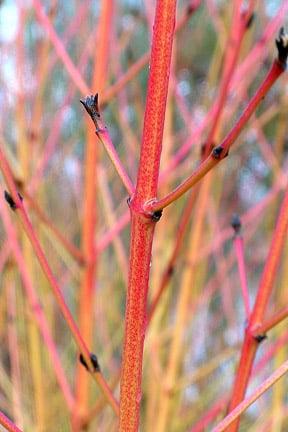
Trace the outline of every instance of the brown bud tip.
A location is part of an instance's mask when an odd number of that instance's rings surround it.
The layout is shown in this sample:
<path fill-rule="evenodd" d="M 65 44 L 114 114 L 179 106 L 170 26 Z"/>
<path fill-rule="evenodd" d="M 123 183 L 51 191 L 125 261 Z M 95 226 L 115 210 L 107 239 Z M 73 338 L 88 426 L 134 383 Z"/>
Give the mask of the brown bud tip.
<path fill-rule="evenodd" d="M 235 214 L 234 214 L 231 219 L 231 225 L 235 232 L 235 234 L 239 234 L 239 233 L 241 229 L 241 221 L 239 215 Z"/>
<path fill-rule="evenodd" d="M 278 59 L 279 63 L 284 67 L 282 68 L 286 68 L 288 53 L 288 35 L 285 31 L 283 27 L 282 27 L 279 32 L 278 38 L 277 38 L 275 42 L 278 50 Z"/>
<path fill-rule="evenodd" d="M 94 95 L 88 96 L 83 100 L 80 100 L 80 101 L 83 105 L 88 113 L 91 117 L 94 122 L 100 119 L 99 102 L 98 97 L 98 93 L 96 93 L 94 97 Z"/>

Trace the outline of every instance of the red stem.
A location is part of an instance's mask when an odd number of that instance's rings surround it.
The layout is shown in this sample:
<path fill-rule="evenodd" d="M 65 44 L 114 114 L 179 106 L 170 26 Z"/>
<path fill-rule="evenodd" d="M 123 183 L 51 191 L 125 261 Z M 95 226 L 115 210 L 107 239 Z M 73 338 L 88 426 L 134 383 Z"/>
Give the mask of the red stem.
<path fill-rule="evenodd" d="M 222 151 L 215 157 L 214 151 L 212 151 L 208 158 L 203 161 L 187 179 L 165 197 L 158 201 L 148 203 L 146 207 L 146 211 L 154 212 L 159 211 L 175 201 L 197 183 L 216 165 L 227 155 L 231 146 L 236 140 L 252 115 L 262 100 L 275 82 L 284 71 L 283 65 L 276 59 L 266 77 L 249 103 L 236 124 L 217 148 Z"/>
<path fill-rule="evenodd" d="M 259 334 L 264 334 L 268 331 L 275 327 L 278 324 L 288 317 L 288 307 L 285 307 L 282 309 L 270 318 L 267 319 L 263 324 L 258 327 L 255 333 L 255 335 L 261 333 Z"/>
<path fill-rule="evenodd" d="M 130 205 L 132 222 L 130 248 L 130 262 L 128 292 L 126 308 L 124 347 L 120 389 L 120 417 L 119 432 L 138 432 L 141 395 L 142 365 L 143 350 L 146 322 L 147 295 L 149 279 L 152 246 L 155 223 L 152 216 L 144 212 L 144 203 L 156 197 L 166 104 L 174 29 L 175 25 L 176 0 L 157 0 L 153 36 L 147 97 L 139 168 L 135 193 L 131 198 Z"/>
<path fill-rule="evenodd" d="M 35 232 L 33 228 L 24 206 L 18 194 L 11 169 L 5 156 L 1 148 L 0 149 L 0 169 L 5 180 L 15 206 L 16 211 L 22 224 L 24 231 L 29 239 L 43 271 L 52 289 L 52 291 L 64 318 L 78 347 L 84 358 L 90 372 L 101 388 L 108 401 L 116 413 L 118 412 L 118 408 L 117 403 L 107 385 L 98 371 L 94 372 L 94 367 L 90 357 L 90 353 L 86 344 L 69 309 L 66 304 L 60 288 L 56 279 L 51 269 Z"/>
<path fill-rule="evenodd" d="M 56 52 L 74 83 L 81 93 L 85 94 L 90 93 L 90 90 L 86 83 L 82 77 L 79 71 L 72 61 L 68 53 L 67 52 L 63 43 L 57 34 L 48 17 L 45 13 L 43 6 L 40 0 L 33 0 L 33 3 L 35 10 L 37 18 L 46 31 L 54 47 Z"/>
<path fill-rule="evenodd" d="M 226 405 L 227 405 L 227 396 L 224 396 L 211 407 L 200 419 L 190 430 L 190 432 L 203 432 L 209 425 L 214 419 L 216 417 L 224 410 Z"/>
<path fill-rule="evenodd" d="M 148 313 L 147 320 L 147 327 L 148 327 L 153 317 L 162 296 L 166 289 L 171 278 L 173 274 L 176 261 L 179 257 L 180 251 L 184 240 L 188 225 L 191 219 L 191 213 L 194 207 L 196 198 L 197 196 L 198 188 L 194 188 L 189 198 L 182 215 L 178 228 L 176 241 L 172 253 L 165 270 L 161 279 L 160 285 L 153 299 Z"/>
<path fill-rule="evenodd" d="M 21 432 L 21 430 L 7 417 L 1 412 L 0 413 L 0 424 L 5 427 L 7 431 L 14 432 Z"/>
<path fill-rule="evenodd" d="M 216 104 L 216 111 L 213 117 L 212 125 L 207 139 L 205 145 L 205 149 L 204 153 L 207 158 L 213 146 L 214 137 L 218 127 L 224 107 L 225 101 L 226 100 L 229 88 L 240 52 L 241 43 L 245 33 L 246 25 L 245 15 L 243 16 L 241 4 L 243 0 L 237 0 L 234 4 L 233 19 L 227 45 L 223 70 L 218 97 Z"/>
<path fill-rule="evenodd" d="M 21 193 L 23 193 L 25 199 L 31 208 L 36 214 L 39 218 L 42 223 L 47 226 L 49 230 L 53 233 L 58 240 L 70 255 L 81 265 L 84 263 L 84 257 L 80 250 L 70 241 L 65 237 L 62 233 L 51 221 L 37 203 L 30 195 L 26 190 L 21 189 Z"/>
<path fill-rule="evenodd" d="M 117 94 L 148 64 L 150 56 L 150 52 L 146 52 L 134 63 L 130 67 L 123 75 L 118 78 L 116 82 L 106 89 L 101 97 L 101 103 L 106 103 L 112 99 Z M 202 1 L 203 0 L 197 0 L 188 2 L 185 8 L 182 16 L 177 23 L 175 30 L 177 32 L 182 29 L 191 17 L 196 11 L 199 7 Z"/>
<path fill-rule="evenodd" d="M 127 224 L 129 220 L 129 213 L 125 212 L 117 222 L 114 227 L 108 230 L 98 242 L 98 250 L 100 252 L 108 246 L 112 240 Z M 169 164 L 167 168 L 160 174 L 160 182 L 164 181 L 171 172 L 175 166 L 179 163 L 178 159 L 182 159 L 190 148 L 191 142 L 188 140 L 176 154 L 176 155 Z M 280 179 L 275 187 L 260 204 L 255 206 L 255 211 L 261 211 L 262 205 L 267 205 L 268 203 L 282 187 L 282 180 Z M 226 239 L 228 239 L 231 235 L 230 229 L 228 229 L 219 236 L 212 247 L 220 246 L 219 242 L 222 243 Z M 203 123 L 195 132 L 195 138 L 200 139 L 202 133 L 204 128 Z M 211 246 L 207 247 L 209 248 L 204 248 L 198 258 L 201 259 L 209 253 Z M 194 176 L 195 183 L 201 179 L 204 175 L 203 171 L 204 165 L 200 165 L 199 168 L 201 167 L 200 174 L 200 178 L 196 179 Z M 216 108 L 216 104 L 214 104 L 214 108 L 211 109 L 208 115 L 210 118 L 214 113 Z M 199 170 L 195 170 L 194 175 L 196 176 Z M 158 202 L 149 204 L 153 206 L 159 203 Z M 242 75 L 237 77 L 242 79 Z M 207 124 L 205 121 L 205 125 Z M 250 215 L 249 218 L 250 221 Z"/>
<path fill-rule="evenodd" d="M 233 410 L 243 399 L 247 388 L 256 352 L 262 335 L 259 333 L 255 336 L 256 332 L 261 326 L 272 290 L 274 281 L 276 277 L 282 251 L 285 243 L 288 224 L 288 189 L 287 189 L 280 211 L 268 255 L 262 275 L 256 299 L 249 321 L 246 331 L 242 349 L 240 361 L 234 384 L 231 401 L 229 407 L 229 412 Z M 229 427 L 229 432 L 235 432 L 238 430 L 239 418 Z"/>
<path fill-rule="evenodd" d="M 15 229 L 11 221 L 8 216 L 8 209 L 4 207 L 5 205 L 4 201 L 0 201 L 0 212 L 3 224 L 6 230 L 13 253 L 23 282 L 23 288 L 25 292 L 36 323 L 38 326 L 44 342 L 50 355 L 57 380 L 61 389 L 69 410 L 72 410 L 74 403 L 74 398 L 67 379 L 64 372 L 59 355 L 43 311 L 41 305 L 41 304 L 34 287 L 18 243 Z"/>
<path fill-rule="evenodd" d="M 127 191 L 129 195 L 133 194 L 135 189 L 133 184 L 124 167 L 121 162 L 117 152 L 114 146 L 109 133 L 106 127 L 97 132 L 98 139 L 100 140 L 106 151 L 115 169 Z"/>
<path fill-rule="evenodd" d="M 235 419 L 239 420 L 239 416 L 251 405 L 265 392 L 280 379 L 283 375 L 287 374 L 288 370 L 288 360 L 285 362 L 259 386 L 256 389 L 252 394 L 236 406 L 230 414 L 225 417 L 215 428 L 213 428 L 212 432 L 223 432 L 231 429 L 227 427 L 229 427 Z"/>
<path fill-rule="evenodd" d="M 14 182 L 12 173 L 2 150 L 0 148 L 0 168 L 14 202 L 22 224 L 25 231 L 33 246 L 35 252 L 42 268 L 51 286 L 57 302 L 66 321 L 69 326 L 77 344 L 81 352 L 86 353 L 89 358 L 90 354 L 79 332 L 75 322 L 65 302 L 60 289 L 47 261 L 27 214 L 21 199 L 20 199 Z"/>

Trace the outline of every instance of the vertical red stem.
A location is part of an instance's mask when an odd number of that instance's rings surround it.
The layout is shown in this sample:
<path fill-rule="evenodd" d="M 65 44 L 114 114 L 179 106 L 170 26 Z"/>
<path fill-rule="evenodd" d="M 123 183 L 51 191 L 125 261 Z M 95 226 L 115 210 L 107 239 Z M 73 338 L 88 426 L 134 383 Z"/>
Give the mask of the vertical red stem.
<path fill-rule="evenodd" d="M 156 197 L 165 113 L 169 76 L 176 9 L 176 0 L 158 0 L 156 6 L 148 86 L 142 143 L 136 190 L 131 199 L 130 205 L 132 222 L 130 248 L 130 262 L 128 292 L 126 310 L 124 348 L 121 378 L 120 395 L 120 419 L 119 432 L 134 432 L 138 431 L 141 394 L 142 364 L 143 350 L 146 322 L 147 294 L 148 288 L 152 246 L 155 223 L 153 216 L 144 212 L 144 203 Z"/>

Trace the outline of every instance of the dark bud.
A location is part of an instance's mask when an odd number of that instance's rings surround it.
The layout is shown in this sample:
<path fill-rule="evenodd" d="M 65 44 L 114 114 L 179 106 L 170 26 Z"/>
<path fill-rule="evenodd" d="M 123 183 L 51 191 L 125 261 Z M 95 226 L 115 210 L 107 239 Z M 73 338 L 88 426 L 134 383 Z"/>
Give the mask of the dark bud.
<path fill-rule="evenodd" d="M 158 211 L 153 212 L 151 216 L 152 220 L 156 222 L 158 222 L 160 219 L 162 215 L 163 210 L 162 212 L 162 210 L 158 210 Z"/>
<path fill-rule="evenodd" d="M 198 0 L 191 1 L 193 0 L 191 0 L 187 7 L 187 8 L 186 12 L 188 17 L 196 11 L 199 7 L 201 3 L 201 0 L 200 1 Z"/>
<path fill-rule="evenodd" d="M 249 29 L 252 25 L 255 19 L 255 13 L 253 12 L 248 18 L 246 24 L 246 29 Z"/>
<path fill-rule="evenodd" d="M 267 339 L 267 335 L 265 334 L 260 334 L 258 335 L 257 335 L 254 337 L 256 341 L 260 344 L 263 340 Z"/>
<path fill-rule="evenodd" d="M 14 178 L 14 181 L 17 188 L 21 190 L 22 189 L 24 188 L 24 183 L 22 179 L 18 178 Z"/>
<path fill-rule="evenodd" d="M 231 219 L 231 225 L 234 230 L 236 235 L 240 233 L 241 227 L 241 221 L 239 215 L 235 214 L 234 214 Z"/>
<path fill-rule="evenodd" d="M 172 277 L 172 274 L 173 276 L 175 270 L 174 266 L 169 266 L 167 270 L 167 275 L 168 277 Z"/>
<path fill-rule="evenodd" d="M 222 146 L 218 146 L 214 148 L 212 152 L 212 157 L 215 159 L 219 159 L 223 158 L 222 154 L 224 149 Z M 227 156 L 228 152 L 227 154 L 223 157 Z"/>
<path fill-rule="evenodd" d="M 279 32 L 278 38 L 277 38 L 275 42 L 278 50 L 278 59 L 279 63 L 283 66 L 284 70 L 286 68 L 288 53 L 288 35 L 285 31 L 283 27 L 282 27 Z"/>
<path fill-rule="evenodd" d="M 193 14 L 196 8 L 196 6 L 191 2 L 187 7 L 187 8 L 186 12 L 188 17 L 192 14 Z"/>
<path fill-rule="evenodd" d="M 4 193 L 4 197 L 6 201 L 9 205 L 12 210 L 16 210 L 17 207 L 16 204 L 13 199 L 11 195 L 5 190 Z"/>
<path fill-rule="evenodd" d="M 36 141 L 37 137 L 37 132 L 32 129 L 28 130 L 28 137 L 30 141 Z"/>
<path fill-rule="evenodd" d="M 99 102 L 98 97 L 98 93 L 96 93 L 94 97 L 94 95 L 88 96 L 83 100 L 80 100 L 80 101 L 85 108 L 88 113 L 92 119 L 95 124 L 95 121 L 97 125 L 97 120 L 101 119 L 100 118 Z"/>
<path fill-rule="evenodd" d="M 127 199 L 127 204 L 130 209 L 131 202 L 131 198 L 130 195 Z"/>
<path fill-rule="evenodd" d="M 127 58 L 126 56 L 128 62 L 131 62 L 129 63 L 133 62 L 134 58 L 134 54 L 133 51 L 129 45 L 126 49 L 126 54 Z"/>
<path fill-rule="evenodd" d="M 97 357 L 95 354 L 91 353 L 90 355 L 90 359 L 93 365 L 93 372 L 100 372 L 100 368 Z M 81 364 L 89 371 L 89 368 L 84 357 L 82 353 L 80 353 L 79 359 Z"/>
<path fill-rule="evenodd" d="M 9 205 L 12 210 L 15 211 L 17 208 L 17 206 L 11 195 L 10 195 L 8 191 L 5 190 L 4 193 L 4 197 L 6 201 Z M 18 196 L 21 201 L 23 201 L 23 197 L 21 196 L 19 192 L 18 191 Z"/>

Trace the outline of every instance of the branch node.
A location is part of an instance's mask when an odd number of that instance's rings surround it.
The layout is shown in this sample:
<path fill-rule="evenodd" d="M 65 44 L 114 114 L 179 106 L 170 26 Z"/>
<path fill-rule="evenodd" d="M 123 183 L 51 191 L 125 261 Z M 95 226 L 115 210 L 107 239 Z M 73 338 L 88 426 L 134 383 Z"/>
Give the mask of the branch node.
<path fill-rule="evenodd" d="M 90 353 L 90 359 L 92 363 L 93 367 L 92 373 L 93 372 L 100 372 L 100 366 L 98 362 L 97 356 L 93 353 Z M 79 359 L 81 364 L 89 371 L 89 368 L 84 357 L 82 353 L 80 353 Z"/>
<path fill-rule="evenodd" d="M 101 123 L 99 125 L 99 122 L 101 119 L 100 111 L 99 106 L 99 100 L 98 93 L 94 94 L 96 95 L 87 96 L 84 100 L 81 99 L 80 101 L 84 107 L 91 118 L 96 128 L 96 133 L 98 133 L 102 131 L 105 130 L 105 129 Z"/>
<path fill-rule="evenodd" d="M 158 222 L 160 219 L 162 215 L 163 210 L 161 209 L 162 210 L 158 210 L 152 213 L 151 215 L 151 219 L 156 222 Z"/>
<path fill-rule="evenodd" d="M 14 200 L 8 191 L 5 190 L 4 193 L 4 197 L 6 201 L 9 205 L 10 207 L 13 211 L 17 210 L 18 207 Z M 21 201 L 23 201 L 23 198 L 19 192 L 18 191 L 18 196 Z"/>
<path fill-rule="evenodd" d="M 96 135 L 100 134 L 106 131 L 108 129 L 105 127 L 101 127 L 97 126 L 95 131 Z"/>
<path fill-rule="evenodd" d="M 246 24 L 246 29 L 249 29 L 252 25 L 254 22 L 256 16 L 255 12 L 252 12 L 248 18 L 244 17 L 247 19 Z"/>
<path fill-rule="evenodd" d="M 224 147 L 222 145 L 218 145 L 220 146 L 215 147 L 212 152 L 212 156 L 214 159 L 219 160 L 225 158 L 227 155 L 228 157 L 228 150 L 227 153 L 223 155 Z"/>
<path fill-rule="evenodd" d="M 267 339 L 267 335 L 265 334 L 258 334 L 254 336 L 254 339 L 260 344 L 263 340 Z"/>
<path fill-rule="evenodd" d="M 240 234 L 242 223 L 241 225 L 241 220 L 238 214 L 233 214 L 233 215 L 231 219 L 231 225 L 234 230 L 236 236 Z"/>
<path fill-rule="evenodd" d="M 282 67 L 285 69 L 287 64 L 288 50 L 288 35 L 285 31 L 283 27 L 281 27 L 278 37 L 275 41 L 278 51 L 278 60 Z"/>
<path fill-rule="evenodd" d="M 201 158 L 203 158 L 207 152 L 212 150 L 215 146 L 215 143 L 213 142 L 210 143 L 209 148 L 208 150 L 207 146 L 208 142 L 207 141 L 203 143 L 202 142 L 200 149 L 200 154 Z"/>
<path fill-rule="evenodd" d="M 167 275 L 167 277 L 172 277 L 173 273 L 174 275 L 175 267 L 173 265 L 169 265 L 169 266 L 166 273 Z"/>
<path fill-rule="evenodd" d="M 188 4 L 186 11 L 186 13 L 188 17 L 194 13 L 197 9 L 198 7 L 197 3 L 195 4 L 192 2 L 189 3 L 191 4 Z"/>

